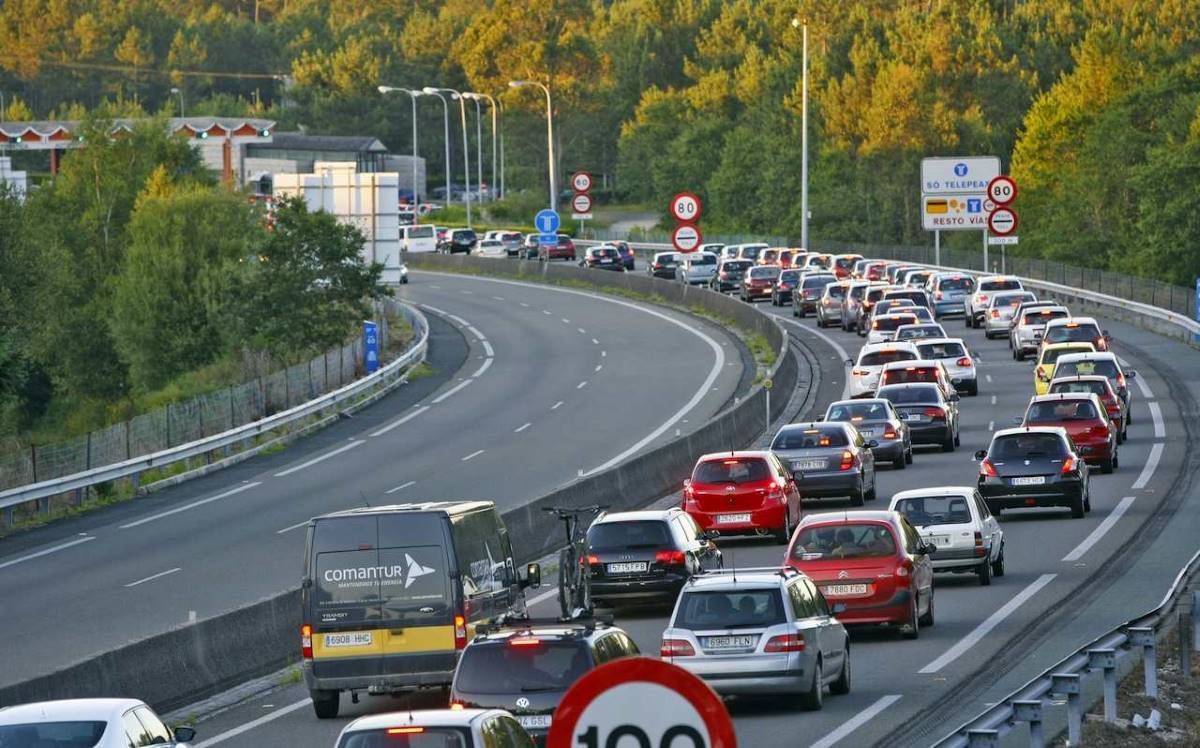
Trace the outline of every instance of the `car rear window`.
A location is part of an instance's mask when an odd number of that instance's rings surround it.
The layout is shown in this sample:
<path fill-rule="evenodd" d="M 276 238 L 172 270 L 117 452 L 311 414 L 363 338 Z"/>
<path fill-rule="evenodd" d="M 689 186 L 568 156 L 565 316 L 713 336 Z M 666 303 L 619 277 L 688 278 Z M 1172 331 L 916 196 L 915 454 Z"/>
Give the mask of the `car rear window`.
<path fill-rule="evenodd" d="M 922 358 L 929 359 L 942 359 L 964 357 L 966 352 L 962 344 L 957 342 L 946 342 L 940 343 L 917 344 L 917 348 Z"/>
<path fill-rule="evenodd" d="M 765 247 L 751 246 L 742 247 L 740 254 L 741 258 L 756 260 Z"/>
<path fill-rule="evenodd" d="M 907 299 L 911 301 L 916 305 L 923 305 L 927 301 L 924 292 L 918 291 L 891 291 L 886 294 L 885 299 Z"/>
<path fill-rule="evenodd" d="M 463 651 L 454 679 L 454 688 L 460 692 L 470 694 L 515 694 L 565 690 L 588 671 L 592 665 L 587 642 L 581 639 L 563 640 L 528 638 L 515 635 L 512 639 L 489 641 L 469 646 Z"/>
<path fill-rule="evenodd" d="M 453 232 L 452 237 L 457 240 L 468 241 L 476 241 L 476 235 L 474 231 L 470 230 L 457 230 Z"/>
<path fill-rule="evenodd" d="M 706 254 L 691 257 L 690 265 L 715 265 L 717 261 L 716 255 Z"/>
<path fill-rule="evenodd" d="M 874 320 L 873 329 L 883 331 L 894 331 L 899 327 L 903 325 L 916 324 L 917 318 L 911 315 L 903 316 L 892 316 L 878 317 Z"/>
<path fill-rule="evenodd" d="M 859 366 L 881 366 L 885 364 L 894 362 L 916 360 L 916 355 L 910 351 L 906 350 L 881 350 L 877 351 L 864 353 L 859 360 Z"/>
<path fill-rule="evenodd" d="M 732 260 L 730 261 L 725 261 L 722 265 L 723 269 L 739 271 L 744 271 L 753 264 L 747 260 Z"/>
<path fill-rule="evenodd" d="M 989 450 L 989 458 L 995 461 L 1004 461 L 1042 457 L 1061 457 L 1066 455 L 1066 446 L 1061 438 L 1055 434 L 1033 433 L 1022 433 L 996 437 Z"/>
<path fill-rule="evenodd" d="M 1048 364 L 1056 363 L 1061 356 L 1080 353 L 1084 351 L 1071 348 L 1066 348 L 1062 349 L 1045 349 L 1042 353 L 1041 363 Z"/>
<path fill-rule="evenodd" d="M 1027 412 L 1026 421 L 1031 423 L 1036 422 L 1041 423 L 1067 421 L 1088 421 L 1098 419 L 1094 405 L 1090 401 L 1073 399 L 1054 402 L 1045 402 L 1033 403 Z"/>
<path fill-rule="evenodd" d="M 844 447 L 848 445 L 848 440 L 843 428 L 834 426 L 822 426 L 810 428 L 790 428 L 782 430 L 776 437 L 771 446 L 772 450 L 815 449 L 830 447 Z"/>
<path fill-rule="evenodd" d="M 1032 310 L 1023 314 L 1023 325 L 1035 325 L 1044 324 L 1050 320 L 1066 318 L 1070 316 L 1068 311 L 1064 310 Z"/>
<path fill-rule="evenodd" d="M 888 369 L 883 372 L 881 384 L 892 384 L 916 382 L 937 382 L 937 371 L 933 366 L 927 366 L 908 367 L 901 369 Z"/>
<path fill-rule="evenodd" d="M 887 399 L 896 405 L 934 403 L 939 403 L 938 390 L 935 385 L 922 385 L 917 386 L 883 387 L 878 391 L 878 396 Z"/>
<path fill-rule="evenodd" d="M 799 279 L 800 271 L 792 270 L 786 270 L 781 272 L 779 278 L 780 282 L 794 283 Z"/>
<path fill-rule="evenodd" d="M 905 282 L 910 285 L 924 285 L 932 273 L 921 271 L 923 272 L 914 272 L 907 275 Z"/>
<path fill-rule="evenodd" d="M 412 226 L 405 229 L 405 233 L 408 238 L 416 239 L 417 238 L 434 238 L 434 231 L 432 226 L 426 225 L 420 226 Z"/>
<path fill-rule="evenodd" d="M 936 325 L 915 325 L 897 331 L 897 340 L 944 337 L 945 331 Z"/>
<path fill-rule="evenodd" d="M 1056 326 L 1047 331 L 1045 337 L 1048 342 L 1090 342 L 1100 337 L 1100 331 L 1094 324 L 1084 324 Z"/>
<path fill-rule="evenodd" d="M 771 477 L 770 470 L 765 460 L 761 458 L 726 458 L 701 462 L 696 468 L 692 479 L 694 483 L 708 484 L 715 483 L 745 483 L 766 480 Z"/>
<path fill-rule="evenodd" d="M 838 258 L 835 262 L 836 266 L 841 269 L 849 269 L 858 261 L 854 258 Z"/>
<path fill-rule="evenodd" d="M 831 560 L 887 557 L 895 554 L 897 546 L 891 530 L 882 524 L 849 522 L 842 524 L 813 527 L 804 529 L 799 532 L 792 550 L 792 558 L 799 560 Z"/>
<path fill-rule="evenodd" d="M 868 290 L 866 294 L 866 300 L 873 303 L 881 299 L 885 292 L 884 287 L 875 287 Z"/>
<path fill-rule="evenodd" d="M 831 276 L 811 276 L 804 279 L 803 287 L 807 289 L 814 288 L 822 288 L 836 281 L 836 277 L 829 275 Z"/>
<path fill-rule="evenodd" d="M 895 509 L 906 516 L 912 524 L 918 527 L 947 524 L 964 524 L 972 522 L 967 498 L 962 496 L 931 496 L 929 497 L 912 497 L 899 500 L 896 504 Z"/>
<path fill-rule="evenodd" d="M 852 422 L 883 420 L 891 417 L 888 409 L 883 403 L 866 401 L 868 402 L 840 403 L 831 406 L 826 417 L 827 421 L 843 422 L 848 421 Z"/>
<path fill-rule="evenodd" d="M 775 588 L 721 591 L 685 591 L 673 627 L 696 630 L 710 629 L 757 628 L 786 623 L 781 591 Z"/>
<path fill-rule="evenodd" d="M 826 286 L 826 294 L 831 298 L 844 298 L 846 294 L 847 290 L 846 286 L 841 284 L 830 284 Z"/>
<path fill-rule="evenodd" d="M 630 548 L 667 548 L 675 546 L 666 522 L 657 520 L 638 520 L 636 521 L 622 521 L 604 522 L 592 525 L 587 532 L 587 540 L 589 547 L 595 550 L 616 550 Z"/>
<path fill-rule="evenodd" d="M 69 746 L 73 748 L 89 748 L 99 743 L 106 729 L 106 721 L 61 721 L 0 726 L 0 745 L 4 748 L 37 748 L 59 746 Z"/>
<path fill-rule="evenodd" d="M 1030 293 L 1021 293 L 1017 294 L 1006 294 L 998 295 L 993 298 L 993 306 L 1011 306 L 1016 307 L 1023 303 L 1036 301 L 1036 297 Z"/>
<path fill-rule="evenodd" d="M 1069 361 L 1061 363 L 1056 369 L 1055 376 L 1097 375 L 1104 376 L 1109 379 L 1115 379 L 1120 373 L 1115 362 L 1103 359 L 1101 360 Z"/>
<path fill-rule="evenodd" d="M 1085 381 L 1078 381 L 1053 382 L 1048 392 L 1052 394 L 1065 393 L 1089 393 L 1101 396 L 1108 394 L 1108 389 L 1105 383 L 1100 381 Z"/>
<path fill-rule="evenodd" d="M 779 272 L 779 268 L 771 266 L 762 266 L 750 269 L 749 276 L 754 279 L 775 278 Z"/>
<path fill-rule="evenodd" d="M 941 278 L 938 282 L 938 289 L 942 291 L 970 291 L 973 287 L 973 282 L 970 278 L 964 277 L 952 277 L 948 278 Z"/>
<path fill-rule="evenodd" d="M 980 284 L 980 291 L 995 291 L 1018 290 L 1022 288 L 1020 282 L 1014 279 L 1006 279 L 1002 280 L 995 280 L 985 281 Z"/>
<path fill-rule="evenodd" d="M 856 286 L 849 289 L 849 298 L 857 300 L 862 299 L 869 286 Z"/>

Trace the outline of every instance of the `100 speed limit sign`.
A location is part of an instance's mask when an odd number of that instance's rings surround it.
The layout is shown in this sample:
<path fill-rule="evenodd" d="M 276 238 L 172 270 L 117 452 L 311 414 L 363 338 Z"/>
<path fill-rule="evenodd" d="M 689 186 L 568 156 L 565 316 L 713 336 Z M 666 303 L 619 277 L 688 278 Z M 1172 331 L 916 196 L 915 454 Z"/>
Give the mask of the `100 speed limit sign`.
<path fill-rule="evenodd" d="M 672 198 L 670 206 L 671 215 L 678 221 L 684 223 L 693 223 L 699 220 L 702 210 L 702 205 L 700 199 L 696 194 L 689 192 L 681 192 Z"/>
<path fill-rule="evenodd" d="M 720 697 L 702 680 L 680 667 L 660 660 L 638 657 L 607 663 L 588 672 L 568 690 L 556 711 L 549 730 L 547 748 L 735 748 L 736 742 L 731 719 Z"/>

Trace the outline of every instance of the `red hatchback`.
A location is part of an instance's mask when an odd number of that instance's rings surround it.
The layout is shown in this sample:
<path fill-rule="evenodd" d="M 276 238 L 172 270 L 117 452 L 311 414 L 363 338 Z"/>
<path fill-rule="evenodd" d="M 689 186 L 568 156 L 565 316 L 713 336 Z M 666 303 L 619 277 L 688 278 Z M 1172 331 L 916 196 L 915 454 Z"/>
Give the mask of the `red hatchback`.
<path fill-rule="evenodd" d="M 800 522 L 785 557 L 784 564 L 807 574 L 835 608 L 838 620 L 845 624 L 890 624 L 899 626 L 905 638 L 917 638 L 921 626 L 931 626 L 934 622 L 933 570 L 930 555 L 934 549 L 923 541 L 919 533 L 902 514 L 892 511 L 855 511 L 810 515 Z"/>
<path fill-rule="evenodd" d="M 1099 397 L 1091 393 L 1060 393 L 1037 396 L 1031 399 L 1021 426 L 1057 426 L 1066 430 L 1077 451 L 1087 462 L 1100 464 L 1102 473 L 1109 474 L 1119 465 L 1117 431 Z"/>
<path fill-rule="evenodd" d="M 701 456 L 690 479 L 684 482 L 683 509 L 704 529 L 732 535 L 756 534 L 762 536 L 773 532 L 780 542 L 786 542 L 801 514 L 800 496 L 790 470 L 770 451 L 736 451 Z"/>
<path fill-rule="evenodd" d="M 1113 389 L 1108 377 L 1101 375 L 1075 375 L 1054 378 L 1049 385 L 1048 394 L 1075 393 L 1089 393 L 1096 394 L 1102 402 L 1117 433 L 1118 444 L 1124 442 L 1127 434 L 1127 422 L 1124 402 Z"/>

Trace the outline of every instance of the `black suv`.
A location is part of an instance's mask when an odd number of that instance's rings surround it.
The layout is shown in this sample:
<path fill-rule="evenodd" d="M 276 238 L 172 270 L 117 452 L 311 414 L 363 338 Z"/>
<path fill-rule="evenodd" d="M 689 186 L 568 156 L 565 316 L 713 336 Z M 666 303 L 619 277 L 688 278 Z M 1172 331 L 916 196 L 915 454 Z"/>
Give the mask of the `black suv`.
<path fill-rule="evenodd" d="M 604 620 L 585 619 L 565 622 L 528 620 L 502 624 L 493 628 L 480 627 L 475 638 L 462 652 L 451 686 L 451 703 L 467 708 L 501 708 L 510 712 L 540 745 L 544 743 L 554 711 L 567 690 L 588 671 L 609 661 L 641 654 L 628 633 Z"/>
<path fill-rule="evenodd" d="M 441 248 L 443 252 L 450 254 L 462 252 L 468 254 L 477 246 L 477 234 L 471 229 L 449 229 L 446 234 L 446 238 Z"/>

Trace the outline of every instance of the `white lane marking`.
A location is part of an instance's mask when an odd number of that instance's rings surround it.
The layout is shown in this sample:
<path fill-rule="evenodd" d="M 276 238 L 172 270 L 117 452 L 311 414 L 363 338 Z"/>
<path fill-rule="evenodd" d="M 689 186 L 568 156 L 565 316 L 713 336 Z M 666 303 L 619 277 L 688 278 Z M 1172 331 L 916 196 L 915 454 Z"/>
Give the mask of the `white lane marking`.
<path fill-rule="evenodd" d="M 561 318 L 561 321 L 565 324 L 570 324 L 570 320 L 566 318 Z"/>
<path fill-rule="evenodd" d="M 936 673 L 965 653 L 969 651 L 993 629 L 1031 597 L 1055 579 L 1057 575 L 1051 573 L 1040 576 L 993 613 L 962 639 L 937 658 L 917 672 L 921 674 L 929 674 Z"/>
<path fill-rule="evenodd" d="M 868 722 L 900 699 L 902 695 L 892 694 L 882 697 L 858 714 L 818 741 L 812 744 L 811 748 L 829 748 L 845 738 L 859 727 Z"/>
<path fill-rule="evenodd" d="M 1156 469 L 1161 458 L 1164 447 L 1163 442 L 1153 444 L 1145 465 L 1138 478 L 1132 485 L 1132 490 L 1140 490 L 1144 488 L 1152 477 Z"/>
<path fill-rule="evenodd" d="M 310 698 L 306 697 L 298 701 L 275 710 L 255 719 L 216 735 L 202 742 L 193 744 L 193 748 L 209 748 L 284 716 L 301 708 L 309 706 L 311 702 Z"/>
<path fill-rule="evenodd" d="M 501 301 L 501 302 L 505 301 L 505 298 L 500 296 L 492 296 L 492 299 L 497 301 Z"/>
<path fill-rule="evenodd" d="M 599 345 L 599 343 L 598 339 L 594 338 L 592 338 L 592 343 L 595 345 Z"/>
<path fill-rule="evenodd" d="M 1123 498 L 1107 517 L 1077 546 L 1062 559 L 1063 562 L 1072 562 L 1079 559 L 1111 529 L 1134 502 L 1135 497 L 1129 496 Z"/>
<path fill-rule="evenodd" d="M 485 339 L 481 339 L 481 343 L 484 349 L 485 353 L 488 357 L 494 356 L 494 350 L 489 342 Z"/>
<path fill-rule="evenodd" d="M 542 310 L 542 313 L 545 315 L 550 316 L 553 314 L 548 310 Z"/>
<path fill-rule="evenodd" d="M 492 357 L 487 357 L 481 367 L 470 376 L 473 378 L 478 378 L 488 370 L 493 364 L 495 359 Z"/>
<path fill-rule="evenodd" d="M 994 406 L 995 405 L 997 404 L 997 397 L 996 395 L 992 395 L 990 399 L 990 404 Z"/>
<path fill-rule="evenodd" d="M 607 354 L 605 350 L 602 350 L 600 354 L 602 358 L 606 357 Z"/>
<path fill-rule="evenodd" d="M 430 311 L 443 316 L 447 316 L 447 312 L 441 309 L 431 306 L 427 304 L 423 304 L 422 306 L 426 309 Z"/>
<path fill-rule="evenodd" d="M 482 343 L 486 342 L 486 336 L 475 327 L 468 324 L 467 329 Z"/>
<path fill-rule="evenodd" d="M 603 366 L 602 364 L 599 364 L 595 366 L 594 371 L 598 372 L 602 370 Z"/>
<path fill-rule="evenodd" d="M 429 406 L 420 406 L 411 412 L 395 420 L 389 424 L 369 434 L 372 437 L 378 437 L 396 428 L 414 418 L 429 410 Z"/>
<path fill-rule="evenodd" d="M 578 332 L 581 334 L 586 334 L 586 330 L 583 328 L 577 328 Z"/>
<path fill-rule="evenodd" d="M 995 422 L 993 421 L 989 421 L 988 427 L 988 431 L 991 432 L 995 430 Z"/>
<path fill-rule="evenodd" d="M 72 547 L 95 540 L 95 536 L 83 537 L 41 550 L 28 555 L 0 563 L 0 570 L 27 561 L 41 557 Z"/>
<path fill-rule="evenodd" d="M 398 492 L 414 485 L 415 485 L 416 481 L 414 480 L 410 480 L 400 485 L 386 491 L 385 493 L 389 495 Z"/>
<path fill-rule="evenodd" d="M 432 403 L 437 404 L 442 402 L 455 394 L 470 384 L 474 380 L 468 379 L 452 388 L 433 400 Z"/>
<path fill-rule="evenodd" d="M 527 303 L 523 302 L 519 302 L 520 306 L 525 308 L 529 308 L 531 306 Z"/>
<path fill-rule="evenodd" d="M 809 328 L 798 322 L 790 318 L 780 315 L 775 315 L 776 319 L 792 325 L 800 329 L 817 336 L 830 345 L 835 351 L 845 367 L 844 362 L 851 359 L 849 353 L 833 338 L 820 330 L 813 328 Z M 844 385 L 840 400 L 849 398 L 850 382 L 848 378 Z"/>
<path fill-rule="evenodd" d="M 565 403 L 562 401 L 557 401 L 551 408 L 551 410 L 555 410 L 562 406 Z"/>
<path fill-rule="evenodd" d="M 447 312 L 446 315 L 448 318 L 458 323 L 461 327 L 468 328 L 470 327 L 470 323 L 466 320 L 460 316 Z"/>
<path fill-rule="evenodd" d="M 577 390 L 582 388 L 586 386 L 588 383 L 585 379 L 585 381 L 581 381 L 577 386 Z"/>
<path fill-rule="evenodd" d="M 442 286 L 438 285 L 432 285 L 431 283 L 430 288 L 440 290 Z"/>
<path fill-rule="evenodd" d="M 225 498 L 255 487 L 261 485 L 261 481 L 245 484 L 216 495 L 203 499 L 131 522 L 126 524 L 120 525 L 120 529 L 128 529 L 136 527 Z"/>
<path fill-rule="evenodd" d="M 355 440 L 343 446 L 293 467 L 277 473 L 276 472 L 275 477 L 283 477 L 294 473 L 350 450 L 366 442 L 362 440 Z"/>
<path fill-rule="evenodd" d="M 460 460 L 464 462 L 468 461 L 484 453 L 486 451 L 482 449 L 480 449 L 465 456 Z"/>
<path fill-rule="evenodd" d="M 473 295 L 473 291 L 468 290 L 464 289 L 460 289 L 460 293 L 466 295 Z"/>
<path fill-rule="evenodd" d="M 529 428 L 532 424 L 528 422 L 514 430 L 514 433 L 520 433 Z"/>
<path fill-rule="evenodd" d="M 161 578 L 177 572 L 181 571 L 181 567 L 177 567 L 144 578 L 124 585 L 124 587 L 129 588 L 135 587 L 147 582 Z"/>
<path fill-rule="evenodd" d="M 985 374 L 985 379 L 988 383 L 992 383 L 992 376 L 989 374 Z"/>
<path fill-rule="evenodd" d="M 1150 402 L 1147 404 L 1153 421 L 1154 434 L 1155 438 L 1164 438 L 1166 434 L 1164 420 L 1159 403 L 1155 402 Z"/>
<path fill-rule="evenodd" d="M 310 520 L 306 520 L 296 524 L 276 531 L 276 534 L 284 534 L 298 528 L 303 527 L 309 524 Z"/>

